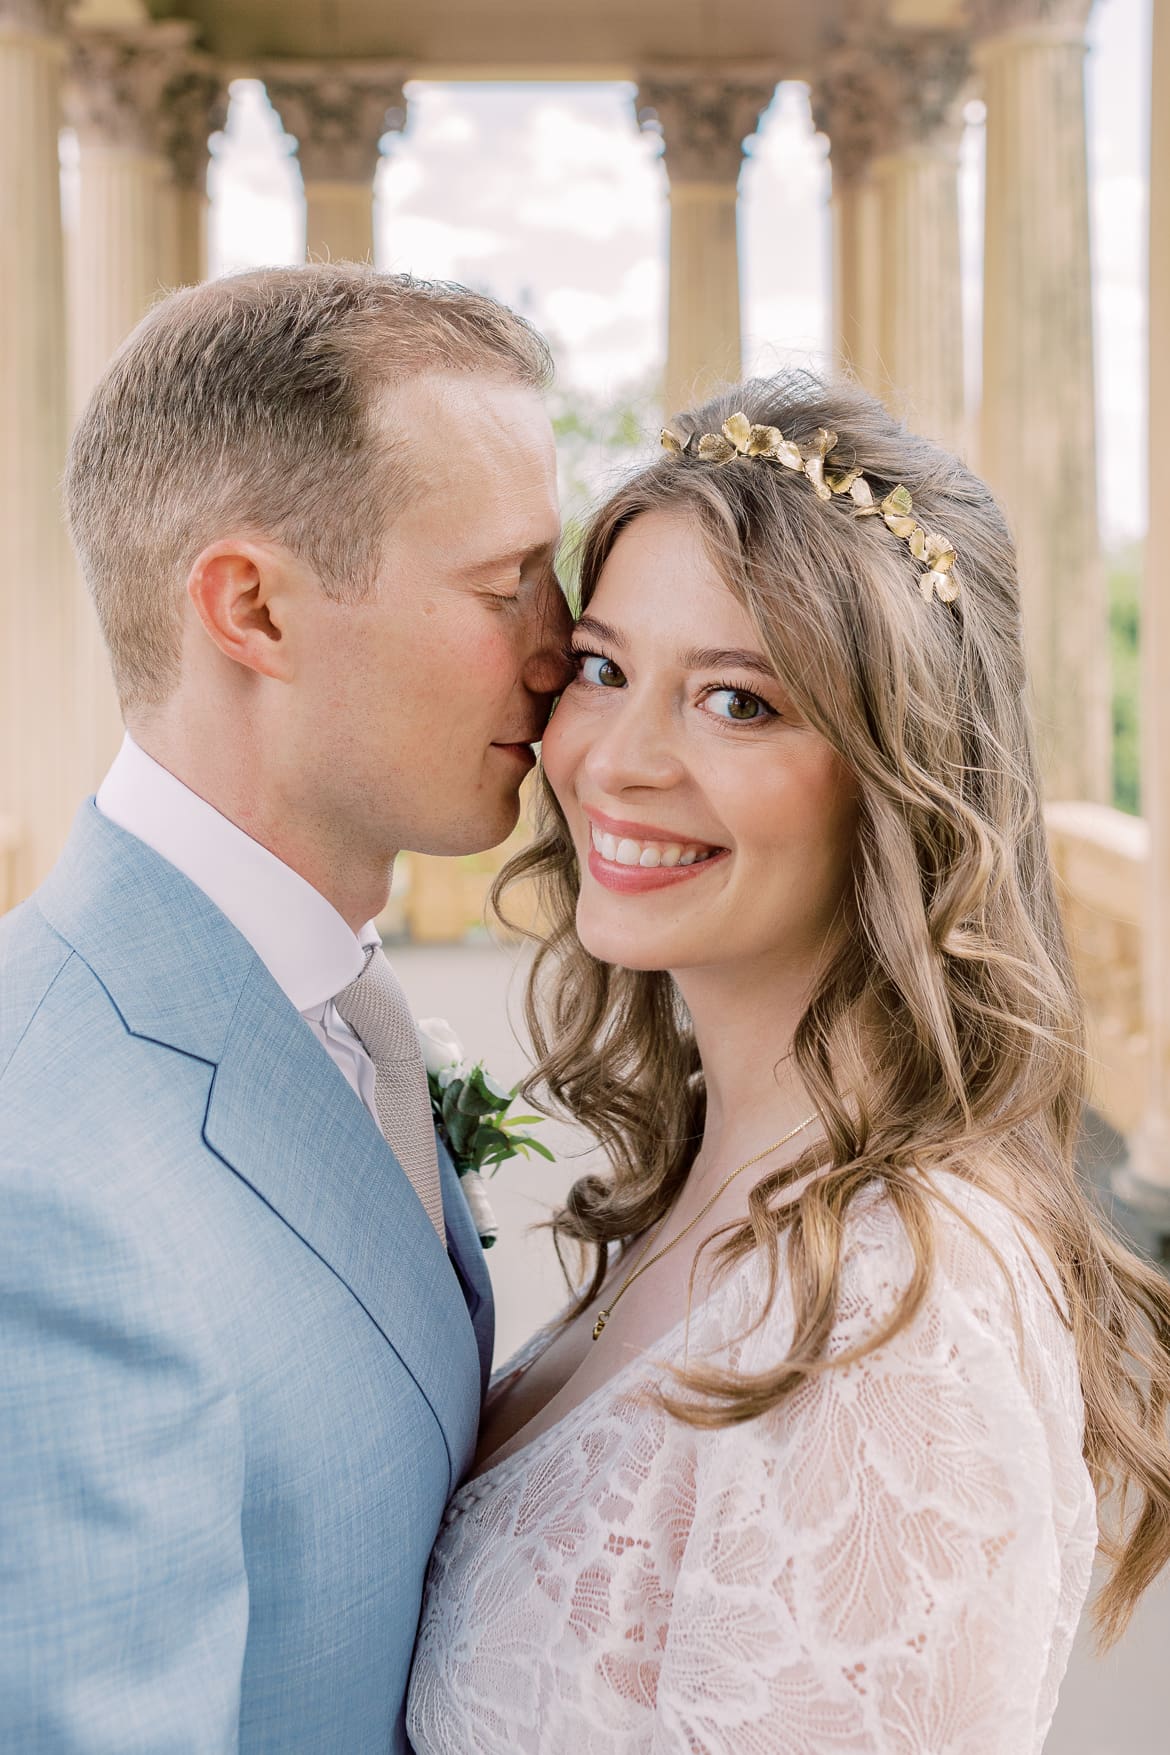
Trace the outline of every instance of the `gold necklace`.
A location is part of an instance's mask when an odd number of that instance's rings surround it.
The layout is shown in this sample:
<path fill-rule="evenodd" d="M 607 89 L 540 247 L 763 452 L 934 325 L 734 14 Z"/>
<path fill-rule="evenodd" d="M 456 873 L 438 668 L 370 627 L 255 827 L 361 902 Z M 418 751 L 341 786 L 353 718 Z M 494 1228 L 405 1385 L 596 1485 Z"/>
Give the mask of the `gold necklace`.
<path fill-rule="evenodd" d="M 814 1113 L 776 1141 L 738 1167 L 725 1178 L 715 1192 L 694 1217 L 668 1244 L 647 1259 L 653 1238 L 647 1245 L 632 1272 L 622 1285 L 609 1306 L 599 1311 L 592 1333 L 594 1342 L 599 1338 L 618 1302 L 635 1280 L 674 1248 L 712 1208 L 726 1189 L 735 1178 L 790 1141 L 818 1118 Z"/>

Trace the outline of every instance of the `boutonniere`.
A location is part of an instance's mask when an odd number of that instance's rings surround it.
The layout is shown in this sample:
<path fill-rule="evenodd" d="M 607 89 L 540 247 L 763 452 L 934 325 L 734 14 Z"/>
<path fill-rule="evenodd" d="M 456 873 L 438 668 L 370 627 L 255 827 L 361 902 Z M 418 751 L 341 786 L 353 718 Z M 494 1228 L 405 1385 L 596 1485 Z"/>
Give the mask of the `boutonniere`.
<path fill-rule="evenodd" d="M 468 1068 L 464 1047 L 445 1019 L 419 1019 L 418 1026 L 435 1124 L 449 1151 L 484 1249 L 491 1248 L 499 1232 L 487 1194 L 484 1171 L 494 1174 L 501 1163 L 514 1156 L 535 1153 L 552 1162 L 555 1154 L 530 1135 L 516 1130 L 540 1122 L 539 1116 L 507 1116 L 517 1090 L 504 1088 L 486 1070 L 481 1060 Z"/>

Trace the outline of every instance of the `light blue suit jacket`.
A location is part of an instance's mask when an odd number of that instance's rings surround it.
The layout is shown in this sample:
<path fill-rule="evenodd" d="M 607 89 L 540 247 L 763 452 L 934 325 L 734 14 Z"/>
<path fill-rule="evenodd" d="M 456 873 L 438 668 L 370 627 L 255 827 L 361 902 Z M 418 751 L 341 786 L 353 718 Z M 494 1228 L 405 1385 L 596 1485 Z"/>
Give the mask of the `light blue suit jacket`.
<path fill-rule="evenodd" d="M 23 1755 L 213 1755 L 380 1755 L 406 1749 L 403 1704 L 425 1570 L 446 1500 L 470 1461 L 492 1345 L 492 1300 L 482 1252 L 450 1162 L 441 1152 L 448 1254 L 365 1107 L 246 942 L 202 892 L 141 842 L 112 825 L 88 802 L 57 868 L 34 898 L 0 922 L 0 1749 Z"/>

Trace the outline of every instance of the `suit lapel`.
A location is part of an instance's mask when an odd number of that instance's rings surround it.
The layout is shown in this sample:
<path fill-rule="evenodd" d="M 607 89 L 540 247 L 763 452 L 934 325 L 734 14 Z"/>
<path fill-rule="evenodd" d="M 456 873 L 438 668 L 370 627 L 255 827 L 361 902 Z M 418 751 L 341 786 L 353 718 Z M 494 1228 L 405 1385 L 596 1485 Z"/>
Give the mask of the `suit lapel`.
<path fill-rule="evenodd" d="M 35 899 L 47 919 L 101 979 L 130 1032 L 165 1044 L 215 1066 L 202 1132 L 206 1143 L 346 1285 L 402 1361 L 435 1414 L 447 1445 L 452 1491 L 473 1453 L 483 1368 L 483 1340 L 471 1321 L 455 1270 L 398 1162 L 358 1097 L 245 940 L 197 887 L 142 843 L 106 821 L 90 802 L 81 809 L 65 854 Z M 461 1273 L 481 1298 L 486 1289 L 474 1265 L 478 1246 L 461 1192 L 444 1184 Z"/>
<path fill-rule="evenodd" d="M 442 1140 L 436 1136 L 449 1253 L 463 1286 L 479 1349 L 482 1393 L 486 1393 L 491 1366 L 494 1343 L 494 1309 L 491 1285 L 484 1253 L 473 1219 L 448 1152 Z"/>
<path fill-rule="evenodd" d="M 480 1365 L 475 1336 L 456 1274 L 425 1211 L 381 1133 L 336 1066 L 258 961 L 244 989 L 211 1089 L 203 1133 L 207 1142 L 344 1282 L 396 1352 L 435 1412 L 448 1448 L 453 1491 L 474 1445 L 480 1394 Z"/>

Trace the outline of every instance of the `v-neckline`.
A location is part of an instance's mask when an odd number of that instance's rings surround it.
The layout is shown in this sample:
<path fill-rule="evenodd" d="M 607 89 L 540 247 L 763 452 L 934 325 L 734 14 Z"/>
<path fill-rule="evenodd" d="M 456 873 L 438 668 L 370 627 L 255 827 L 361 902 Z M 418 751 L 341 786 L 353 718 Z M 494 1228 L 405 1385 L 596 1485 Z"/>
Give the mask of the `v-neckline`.
<path fill-rule="evenodd" d="M 625 1377 L 648 1362 L 667 1358 L 678 1349 L 676 1338 L 708 1313 L 711 1308 L 750 1267 L 756 1258 L 749 1256 L 648 1348 L 637 1352 L 549 1426 L 463 1482 L 449 1505 L 449 1512 L 456 1510 L 464 1495 L 471 1492 L 473 1501 L 479 1495 L 473 1492 L 514 1462 L 529 1457 L 555 1435 L 563 1436 L 566 1427 L 579 1418 L 604 1394 L 611 1394 Z M 535 1333 L 527 1346 L 535 1349 L 519 1369 L 523 1375 L 545 1352 L 545 1345 L 536 1345 L 547 1335 L 550 1343 L 558 1318 Z M 527 1348 L 521 1348 L 518 1356 L 522 1357 Z"/>

